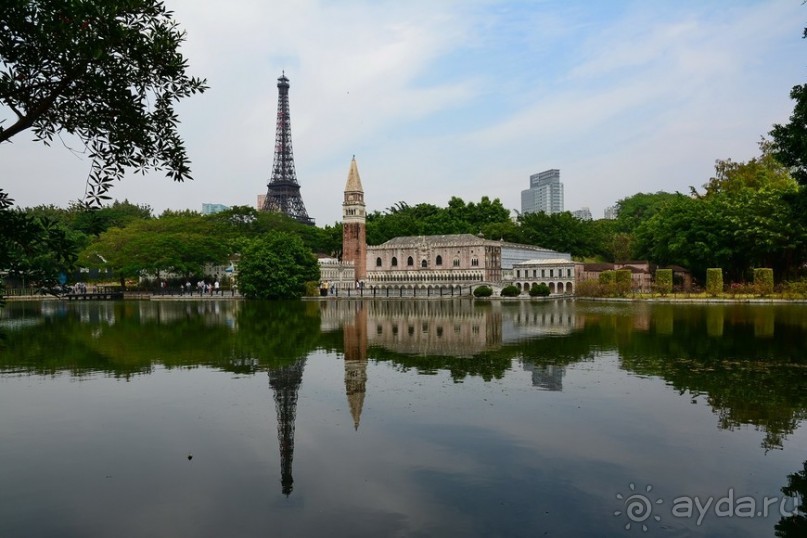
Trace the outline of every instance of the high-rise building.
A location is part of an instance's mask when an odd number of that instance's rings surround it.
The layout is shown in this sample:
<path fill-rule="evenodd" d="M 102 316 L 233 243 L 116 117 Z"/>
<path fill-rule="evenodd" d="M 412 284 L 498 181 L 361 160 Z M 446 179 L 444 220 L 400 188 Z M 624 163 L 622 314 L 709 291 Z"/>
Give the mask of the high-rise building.
<path fill-rule="evenodd" d="M 612 206 L 606 207 L 604 211 L 604 218 L 612 220 L 617 218 L 618 214 L 618 208 L 617 204 Z"/>
<path fill-rule="evenodd" d="M 209 215 L 228 210 L 230 207 L 222 204 L 210 203 L 202 203 L 202 215 Z"/>
<path fill-rule="evenodd" d="M 572 211 L 572 215 L 576 218 L 583 220 L 593 220 L 593 217 L 589 207 L 584 207 L 578 210 Z"/>
<path fill-rule="evenodd" d="M 563 185 L 560 181 L 560 173 L 559 169 L 551 169 L 530 176 L 530 188 L 521 192 L 521 207 L 522 213 L 535 213 L 543 211 L 548 214 L 559 213 L 564 211 Z"/>

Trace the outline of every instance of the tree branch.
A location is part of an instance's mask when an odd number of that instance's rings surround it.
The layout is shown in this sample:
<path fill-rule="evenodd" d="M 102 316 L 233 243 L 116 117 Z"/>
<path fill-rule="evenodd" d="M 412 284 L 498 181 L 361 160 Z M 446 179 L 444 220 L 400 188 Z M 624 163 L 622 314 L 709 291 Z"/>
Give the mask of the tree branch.
<path fill-rule="evenodd" d="M 20 115 L 18 111 L 13 106 L 11 107 L 19 117 L 16 122 L 6 129 L 0 131 L 0 143 L 6 141 L 15 135 L 31 127 L 37 119 L 43 115 L 53 104 L 65 89 L 75 80 L 75 76 L 81 70 L 77 69 L 66 75 L 64 79 L 57 85 L 49 95 L 38 104 L 26 115 Z"/>

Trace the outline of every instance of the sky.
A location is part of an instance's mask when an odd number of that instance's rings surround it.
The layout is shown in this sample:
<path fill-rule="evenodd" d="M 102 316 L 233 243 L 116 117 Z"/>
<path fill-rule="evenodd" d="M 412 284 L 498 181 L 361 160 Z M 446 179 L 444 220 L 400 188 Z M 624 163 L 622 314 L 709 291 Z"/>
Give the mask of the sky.
<path fill-rule="evenodd" d="M 151 206 L 157 215 L 166 209 L 200 209 L 203 203 L 254 206 L 271 175 L 278 98 L 277 79 L 284 71 L 290 82 L 289 102 L 295 165 L 304 205 L 319 227 L 341 221 L 341 202 L 351 160 L 355 154 L 369 211 L 383 211 L 400 201 L 445 206 L 453 195 L 476 203 L 484 196 L 500 199 L 507 209 L 520 210 L 520 191 L 529 187 L 529 175 L 548 169 L 560 169 L 567 211 L 589 207 L 595 219 L 618 200 L 640 192 L 686 192 L 709 181 L 716 159 L 748 160 L 758 154 L 758 143 L 774 124 L 787 122 L 794 104 L 788 96 L 792 86 L 806 82 L 807 41 L 800 38 L 807 23 L 807 7 L 799 0 L 556 0 L 506 1 L 484 0 L 229 0 L 164 0 L 187 35 L 183 48 L 191 75 L 206 78 L 211 89 L 176 105 L 195 180 L 176 184 L 161 173 L 131 174 L 111 189 L 113 198 Z M 0 186 L 22 207 L 49 204 L 63 206 L 83 197 L 91 160 L 74 150 L 81 143 L 66 136 L 47 147 L 25 131 L 0 147 Z M 0 119 L 9 115 L 0 104 Z"/>

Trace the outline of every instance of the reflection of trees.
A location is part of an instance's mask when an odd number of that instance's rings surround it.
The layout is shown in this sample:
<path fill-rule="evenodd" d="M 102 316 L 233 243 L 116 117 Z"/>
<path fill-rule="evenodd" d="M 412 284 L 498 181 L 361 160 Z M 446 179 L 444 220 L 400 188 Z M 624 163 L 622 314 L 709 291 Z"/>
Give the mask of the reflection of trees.
<path fill-rule="evenodd" d="M 120 376 L 149 372 L 158 364 L 168 368 L 206 366 L 237 372 L 249 372 L 281 366 L 306 355 L 318 346 L 319 334 L 319 310 L 301 302 L 186 302 L 131 302 L 64 305 L 54 312 L 43 316 L 41 309 L 32 311 L 10 304 L 3 316 L 12 321 L 38 317 L 43 323 L 28 326 L 18 323 L 19 327 L 9 331 L 5 347 L 0 352 L 0 370 L 48 375 L 64 372 L 80 375 L 98 371 Z"/>
<path fill-rule="evenodd" d="M 804 367 L 803 347 L 805 330 L 804 321 L 795 309 L 785 308 L 728 306 L 692 307 L 677 307 L 666 305 L 659 310 L 662 329 L 655 322 L 649 331 L 635 331 L 627 338 L 620 338 L 618 347 L 623 367 L 640 374 L 660 376 L 681 393 L 703 394 L 719 417 L 719 426 L 724 429 L 733 429 L 742 425 L 752 425 L 765 431 L 764 449 L 781 448 L 783 441 L 807 415 L 807 378 Z M 727 325 L 719 320 L 731 320 Z"/>
<path fill-rule="evenodd" d="M 38 305 L 10 303 L 0 315 L 8 337 L 0 353 L 0 371 L 49 375 L 67 371 L 77 376 L 99 370 L 120 377 L 151 371 L 157 364 L 169 368 L 203 365 L 236 372 L 264 371 L 285 366 L 319 348 L 345 353 L 346 393 L 357 425 L 366 387 L 366 360 L 387 361 L 402 370 L 414 370 L 424 375 L 447 371 L 456 382 L 475 375 L 485 380 L 501 379 L 517 360 L 554 388 L 561 368 L 615 350 L 627 371 L 663 378 L 679 392 L 702 395 L 718 415 L 720 428 L 731 429 L 748 424 L 765 431 L 764 448 L 781 448 L 783 441 L 807 415 L 807 358 L 803 353 L 807 324 L 803 305 L 670 305 L 543 302 L 477 305 L 469 300 L 391 301 L 354 299 L 316 302 L 132 302 L 76 305 L 54 302 Z"/>
<path fill-rule="evenodd" d="M 775 535 L 780 538 L 799 538 L 807 536 L 807 516 L 805 513 L 807 498 L 807 461 L 805 461 L 802 470 L 788 476 L 788 485 L 783 487 L 781 490 L 784 495 L 793 498 L 798 504 L 799 511 L 786 517 L 782 516 L 780 520 L 775 527 Z M 794 507 L 791 504 L 787 509 L 791 511 Z"/>

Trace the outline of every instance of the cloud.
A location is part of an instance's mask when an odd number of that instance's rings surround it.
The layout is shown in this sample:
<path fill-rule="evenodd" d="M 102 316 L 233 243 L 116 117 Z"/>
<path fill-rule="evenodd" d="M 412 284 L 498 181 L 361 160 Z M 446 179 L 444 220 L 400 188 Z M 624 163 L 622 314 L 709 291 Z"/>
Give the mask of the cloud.
<path fill-rule="evenodd" d="M 706 181 L 716 158 L 748 159 L 755 154 L 757 138 L 790 114 L 789 87 L 803 80 L 802 6 L 789 1 L 710 4 L 619 2 L 583 7 L 549 2 L 330 2 L 307 0 L 290 3 L 238 0 L 223 7 L 187 0 L 168 0 L 188 38 L 184 48 L 193 74 L 207 77 L 211 90 L 177 105 L 196 181 L 176 186 L 159 174 L 128 178 L 113 189 L 112 195 L 164 208 L 199 208 L 202 202 L 252 205 L 265 190 L 273 159 L 278 76 L 284 71 L 290 79 L 292 134 L 298 178 L 307 210 L 321 226 L 340 219 L 342 192 L 351 156 L 356 153 L 370 210 L 382 210 L 400 200 L 444 204 L 454 194 L 470 201 L 486 194 L 517 210 L 530 173 L 560 167 L 568 210 L 588 205 L 596 216 L 618 199 L 644 190 L 680 190 Z M 0 148 L 4 172 L 0 182 L 22 205 L 63 204 L 82 195 L 89 164 L 57 145 L 48 148 L 29 142 L 24 133 Z"/>

